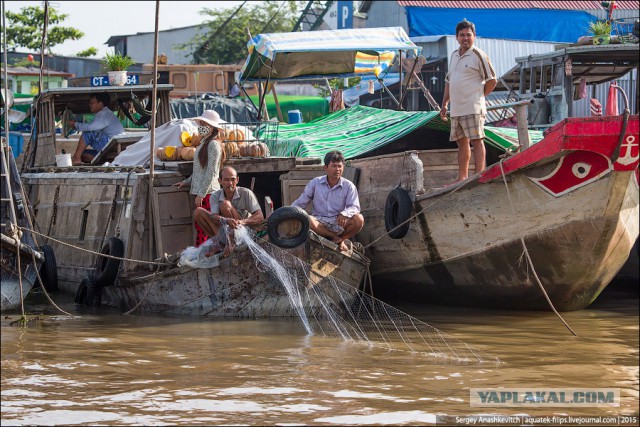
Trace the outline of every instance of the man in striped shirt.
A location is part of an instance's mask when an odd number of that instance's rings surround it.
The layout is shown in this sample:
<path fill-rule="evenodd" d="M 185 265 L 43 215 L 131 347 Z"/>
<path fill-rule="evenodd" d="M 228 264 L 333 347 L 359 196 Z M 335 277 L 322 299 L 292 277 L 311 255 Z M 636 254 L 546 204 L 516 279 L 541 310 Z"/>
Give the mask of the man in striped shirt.
<path fill-rule="evenodd" d="M 482 172 L 485 168 L 484 124 L 486 113 L 485 97 L 491 93 L 498 83 L 495 71 L 487 54 L 474 45 L 476 34 L 474 23 L 464 20 L 456 25 L 456 38 L 460 46 L 451 56 L 449 70 L 445 80 L 445 90 L 440 114 L 442 119 L 446 121 L 447 109 L 450 103 L 451 128 L 450 141 L 457 141 L 459 170 L 457 182 L 468 178 L 468 171 L 471 154 L 471 145 L 473 145 L 475 168 L 476 173 Z"/>

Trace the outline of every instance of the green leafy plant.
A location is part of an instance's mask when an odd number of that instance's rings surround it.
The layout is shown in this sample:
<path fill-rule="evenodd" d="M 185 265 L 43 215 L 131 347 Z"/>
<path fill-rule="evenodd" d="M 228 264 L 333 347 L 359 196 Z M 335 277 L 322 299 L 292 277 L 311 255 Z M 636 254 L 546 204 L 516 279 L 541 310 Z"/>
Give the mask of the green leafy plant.
<path fill-rule="evenodd" d="M 118 51 L 113 54 L 107 53 L 102 61 L 102 63 L 108 71 L 124 71 L 136 62 L 128 56 L 120 54 Z"/>
<path fill-rule="evenodd" d="M 611 34 L 612 26 L 611 21 L 605 20 L 596 20 L 598 21 L 593 21 L 589 23 L 589 32 L 596 36 L 606 36 Z"/>

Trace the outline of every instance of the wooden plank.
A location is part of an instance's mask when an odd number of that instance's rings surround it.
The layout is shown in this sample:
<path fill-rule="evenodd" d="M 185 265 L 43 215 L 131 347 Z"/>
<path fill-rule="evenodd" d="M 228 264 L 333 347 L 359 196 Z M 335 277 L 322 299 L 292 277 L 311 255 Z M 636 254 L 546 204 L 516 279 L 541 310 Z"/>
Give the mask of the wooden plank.
<path fill-rule="evenodd" d="M 153 190 L 153 213 L 154 217 L 157 254 L 158 257 L 163 256 L 165 252 L 171 254 L 175 253 L 191 245 L 194 240 L 194 232 L 191 199 L 190 195 L 186 188 L 171 187 L 155 187 Z"/>
<path fill-rule="evenodd" d="M 132 134 L 123 134 L 112 137 L 104 148 L 92 159 L 91 164 L 96 165 L 102 164 L 103 162 L 113 160 L 117 154 L 127 147 L 139 141 L 147 132 L 137 132 Z"/>
<path fill-rule="evenodd" d="M 286 172 L 292 169 L 296 168 L 296 159 L 292 157 L 263 157 L 259 158 L 228 158 L 225 162 L 225 166 L 232 166 L 239 174 L 246 173 L 256 174 L 257 173 L 280 172 Z M 193 161 L 182 161 L 180 162 L 173 162 L 183 176 L 190 176 L 193 171 Z"/>

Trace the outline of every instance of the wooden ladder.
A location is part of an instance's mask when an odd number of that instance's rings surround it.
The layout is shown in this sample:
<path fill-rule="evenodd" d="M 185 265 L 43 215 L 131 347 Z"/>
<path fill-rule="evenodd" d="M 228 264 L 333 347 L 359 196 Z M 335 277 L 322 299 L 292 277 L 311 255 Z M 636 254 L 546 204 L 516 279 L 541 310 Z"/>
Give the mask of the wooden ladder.
<path fill-rule="evenodd" d="M 7 159 L 7 155 L 12 155 L 10 146 L 7 144 L 8 139 L 3 137 L 2 142 L 2 146 L 0 150 L 1 154 L 1 170 L 0 177 L 2 181 L 2 196 L 0 200 L 3 204 L 8 202 L 8 209 L 11 223 L 17 225 L 17 217 L 16 215 L 13 194 L 10 181 L 11 177 Z M 1 228 L 5 229 L 5 224 L 3 223 Z"/>

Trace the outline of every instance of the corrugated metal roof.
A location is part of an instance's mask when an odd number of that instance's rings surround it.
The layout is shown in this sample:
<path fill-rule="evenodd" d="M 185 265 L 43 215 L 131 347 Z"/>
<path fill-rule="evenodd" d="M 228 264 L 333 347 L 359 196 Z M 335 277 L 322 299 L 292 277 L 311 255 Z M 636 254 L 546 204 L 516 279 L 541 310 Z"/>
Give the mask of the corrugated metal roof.
<path fill-rule="evenodd" d="M 569 10 L 604 10 L 599 1 L 594 0 L 554 1 L 483 1 L 483 2 L 463 0 L 444 1 L 402 1 L 400 0 L 396 2 L 401 6 L 407 7 L 411 6 L 418 7 L 467 9 L 546 9 Z M 616 3 L 617 8 L 628 10 L 638 9 L 638 4 L 637 0 L 618 0 Z"/>

